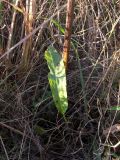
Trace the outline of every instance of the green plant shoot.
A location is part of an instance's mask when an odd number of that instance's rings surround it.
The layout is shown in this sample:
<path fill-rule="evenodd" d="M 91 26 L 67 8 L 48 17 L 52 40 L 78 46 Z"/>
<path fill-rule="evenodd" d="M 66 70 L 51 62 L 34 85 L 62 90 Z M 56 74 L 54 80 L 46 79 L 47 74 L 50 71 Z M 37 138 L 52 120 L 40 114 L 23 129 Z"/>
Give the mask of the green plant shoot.
<path fill-rule="evenodd" d="M 61 55 L 57 52 L 55 48 L 51 46 L 49 46 L 47 50 L 45 52 L 45 58 L 47 61 L 47 62 L 50 72 L 48 75 L 48 78 L 50 86 L 52 93 L 53 99 L 57 108 L 58 112 L 62 114 L 64 116 L 65 113 L 68 108 L 67 90 L 66 83 L 66 73 L 64 63 Z"/>
<path fill-rule="evenodd" d="M 109 109 L 109 110 L 114 111 L 120 111 L 120 106 L 114 106 Z"/>

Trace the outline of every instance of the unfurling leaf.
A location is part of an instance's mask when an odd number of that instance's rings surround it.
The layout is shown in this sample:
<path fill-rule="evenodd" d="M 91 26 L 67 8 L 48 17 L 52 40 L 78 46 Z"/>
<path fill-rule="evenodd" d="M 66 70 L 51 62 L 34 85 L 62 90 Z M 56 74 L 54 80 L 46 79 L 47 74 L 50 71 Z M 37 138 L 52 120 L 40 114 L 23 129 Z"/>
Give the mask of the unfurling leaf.
<path fill-rule="evenodd" d="M 58 53 L 54 47 L 50 46 L 45 52 L 45 58 L 47 61 L 47 62 L 50 72 L 48 75 L 48 78 L 50 86 L 52 93 L 53 99 L 58 110 L 62 115 L 64 115 L 68 107 L 67 91 L 66 86 L 66 73 L 64 63 L 61 55 Z"/>

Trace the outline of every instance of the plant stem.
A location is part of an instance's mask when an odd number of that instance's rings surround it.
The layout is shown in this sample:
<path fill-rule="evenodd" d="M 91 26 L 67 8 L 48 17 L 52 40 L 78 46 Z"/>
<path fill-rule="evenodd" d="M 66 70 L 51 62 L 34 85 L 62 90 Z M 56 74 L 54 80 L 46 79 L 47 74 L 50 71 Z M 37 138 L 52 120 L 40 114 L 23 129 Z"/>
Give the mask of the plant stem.
<path fill-rule="evenodd" d="M 66 69 L 67 69 L 68 57 L 69 57 L 70 45 L 71 34 L 72 26 L 73 18 L 74 6 L 75 0 L 68 0 L 67 4 L 67 8 L 66 23 L 65 35 L 64 40 L 63 53 L 62 57 L 63 55 L 63 60 L 65 64 Z"/>

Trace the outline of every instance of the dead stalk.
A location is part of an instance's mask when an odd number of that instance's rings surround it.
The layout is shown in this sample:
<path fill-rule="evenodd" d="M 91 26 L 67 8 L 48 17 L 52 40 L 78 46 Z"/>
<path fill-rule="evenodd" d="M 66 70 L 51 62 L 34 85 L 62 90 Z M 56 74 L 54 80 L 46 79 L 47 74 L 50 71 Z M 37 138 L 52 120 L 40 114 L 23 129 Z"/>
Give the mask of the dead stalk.
<path fill-rule="evenodd" d="M 7 56 L 7 55 L 11 54 L 11 53 L 15 48 L 24 43 L 32 36 L 38 31 L 41 33 L 41 31 L 42 31 L 44 27 L 47 27 L 45 26 L 49 23 L 47 22 L 50 22 L 51 18 L 52 19 L 57 15 L 58 11 L 62 11 L 66 6 L 66 4 L 64 5 L 57 11 L 49 18 L 46 20 L 40 25 L 27 35 L 21 40 L 16 44 L 13 46 L 7 51 L 0 56 L 0 61 L 3 61 L 1 60 Z"/>
<path fill-rule="evenodd" d="M 14 13 L 13 13 L 11 25 L 9 35 L 7 45 L 7 51 L 10 49 L 11 45 L 12 39 L 14 28 L 15 23 L 16 13 L 18 11 L 14 10 Z M 19 0 L 16 0 L 15 5 L 17 8 L 19 1 Z M 9 54 L 7 57 L 7 58 L 10 63 L 10 61 L 11 58 Z"/>
<path fill-rule="evenodd" d="M 35 11 L 36 5 L 35 0 L 26 0 L 26 8 L 24 20 L 25 22 L 25 36 L 29 35 L 33 30 L 33 26 L 35 17 Z M 24 43 L 23 50 L 23 58 L 22 56 L 23 60 L 22 67 L 26 67 L 24 68 L 28 67 L 28 66 L 30 62 L 31 53 L 32 47 L 32 36 Z"/>

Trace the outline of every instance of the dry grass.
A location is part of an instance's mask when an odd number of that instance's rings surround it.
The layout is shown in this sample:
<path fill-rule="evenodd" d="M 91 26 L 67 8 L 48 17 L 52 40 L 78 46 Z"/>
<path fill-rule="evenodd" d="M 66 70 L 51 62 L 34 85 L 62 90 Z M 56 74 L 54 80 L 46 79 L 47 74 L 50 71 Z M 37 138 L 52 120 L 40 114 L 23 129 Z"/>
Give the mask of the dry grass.
<path fill-rule="evenodd" d="M 47 160 L 51 159 L 72 160 L 112 159 L 120 155 L 119 146 L 112 147 L 119 142 L 119 129 L 114 132 L 110 131 L 119 123 L 119 111 L 110 111 L 111 106 L 120 106 L 120 0 L 76 0 L 72 32 L 72 41 L 75 47 L 76 51 L 71 46 L 68 68 L 67 79 L 68 83 L 69 109 L 66 114 L 68 120 L 67 124 L 58 114 L 53 103 L 49 87 L 47 77 L 48 71 L 46 63 L 44 59 L 44 52 L 51 43 L 62 53 L 64 36 L 56 26 L 50 20 L 54 19 L 65 29 L 66 10 L 65 5 L 66 1 L 59 0 L 37 0 L 32 9 L 25 5 L 25 1 L 20 1 L 17 6 L 29 14 L 23 14 L 17 9 L 5 2 L 0 2 L 3 6 L 1 12 L 2 17 L 0 21 L 0 96 L 0 160 L 17 160 Z M 8 1 L 13 4 L 15 2 Z M 87 111 L 85 108 L 87 104 Z M 81 80 L 81 74 L 83 77 Z"/>

